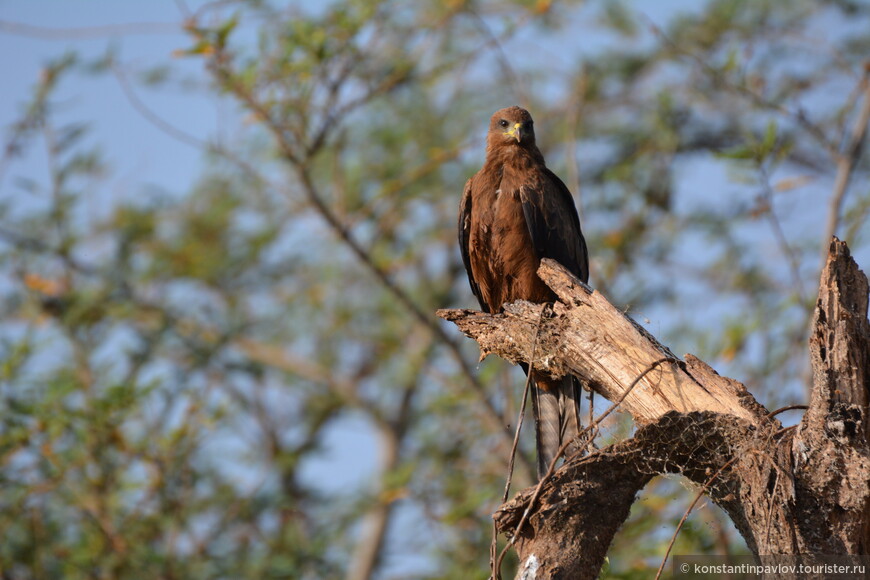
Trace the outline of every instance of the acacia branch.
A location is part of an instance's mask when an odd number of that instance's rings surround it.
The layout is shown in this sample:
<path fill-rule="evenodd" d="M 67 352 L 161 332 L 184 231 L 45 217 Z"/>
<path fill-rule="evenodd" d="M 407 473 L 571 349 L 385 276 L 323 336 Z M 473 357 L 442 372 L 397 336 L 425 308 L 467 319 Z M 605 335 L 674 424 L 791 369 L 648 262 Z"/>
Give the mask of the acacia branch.
<path fill-rule="evenodd" d="M 803 109 L 791 110 L 784 105 L 768 98 L 754 90 L 746 84 L 732 82 L 723 71 L 710 64 L 705 56 L 696 53 L 678 44 L 660 27 L 647 17 L 648 24 L 652 32 L 664 42 L 675 54 L 684 56 L 694 62 L 705 75 L 718 87 L 725 89 L 746 100 L 755 107 L 774 112 L 792 121 L 814 139 L 828 152 L 833 156 L 837 155 L 836 147 L 825 133 L 822 127 L 809 119 Z"/>
<path fill-rule="evenodd" d="M 273 115 L 266 104 L 260 100 L 254 90 L 240 80 L 232 68 L 232 57 L 223 47 L 218 47 L 210 62 L 210 69 L 223 86 L 245 106 L 258 117 L 275 140 L 281 156 L 294 171 L 306 200 L 340 241 L 387 292 L 441 343 L 446 346 L 448 351 L 457 364 L 468 385 L 482 404 L 481 415 L 492 430 L 500 435 L 500 442 L 505 449 L 511 449 L 513 435 L 502 424 L 501 417 L 456 341 L 448 335 L 444 328 L 416 303 L 405 289 L 391 277 L 387 271 L 378 265 L 370 253 L 356 238 L 350 229 L 327 202 L 310 171 L 311 160 L 320 152 L 310 146 L 319 143 L 318 147 L 322 146 L 326 139 L 298 146 L 289 139 L 285 125 Z M 366 93 L 366 101 L 353 100 L 353 108 L 359 107 L 383 93 L 393 90 L 396 85 L 391 82 L 380 86 L 377 92 Z M 533 466 L 524 455 L 519 455 L 520 463 L 527 475 L 534 472 Z M 346 114 L 350 109 L 341 107 L 341 114 Z M 333 126 L 334 121 L 329 119 L 325 122 Z"/>

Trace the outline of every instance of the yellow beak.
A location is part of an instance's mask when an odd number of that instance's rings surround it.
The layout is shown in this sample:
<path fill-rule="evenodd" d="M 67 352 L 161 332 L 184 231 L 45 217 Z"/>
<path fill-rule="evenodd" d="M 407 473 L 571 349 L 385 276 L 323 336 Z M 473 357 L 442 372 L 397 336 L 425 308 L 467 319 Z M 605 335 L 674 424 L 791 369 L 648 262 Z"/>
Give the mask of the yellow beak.
<path fill-rule="evenodd" d="M 511 130 L 506 133 L 508 135 L 515 138 L 517 142 L 521 142 L 523 134 L 522 129 L 522 123 L 515 123 Z"/>

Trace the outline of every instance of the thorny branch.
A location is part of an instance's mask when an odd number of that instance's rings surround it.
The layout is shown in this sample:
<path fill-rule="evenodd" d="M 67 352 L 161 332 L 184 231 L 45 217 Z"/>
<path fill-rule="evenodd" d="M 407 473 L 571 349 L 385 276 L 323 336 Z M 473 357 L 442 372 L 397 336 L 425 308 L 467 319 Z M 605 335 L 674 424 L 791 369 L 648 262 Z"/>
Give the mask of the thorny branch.
<path fill-rule="evenodd" d="M 822 265 L 826 259 L 828 242 L 833 236 L 837 235 L 841 218 L 843 202 L 856 165 L 860 159 L 870 118 L 870 61 L 865 62 L 862 74 L 858 82 L 856 94 L 864 96 L 849 134 L 839 140 L 844 144 L 840 147 L 828 137 L 820 126 L 810 120 L 802 109 L 794 111 L 779 103 L 769 100 L 746 85 L 732 82 L 721 71 L 693 52 L 681 46 L 668 36 L 658 25 L 647 18 L 649 26 L 653 33 L 677 53 L 685 56 L 693 61 L 716 84 L 748 99 L 754 106 L 775 112 L 793 121 L 820 144 L 829 154 L 836 165 L 836 172 L 822 244 Z M 794 270 L 794 260 L 788 251 L 786 253 Z M 851 96 L 847 103 L 852 104 Z"/>
<path fill-rule="evenodd" d="M 309 140 L 297 132 L 293 144 L 288 138 L 287 127 L 276 120 L 267 106 L 259 100 L 254 91 L 240 83 L 231 69 L 230 56 L 221 47 L 210 60 L 210 69 L 226 88 L 258 117 L 274 138 L 283 157 L 293 170 L 307 200 L 333 232 L 357 259 L 401 305 L 440 342 L 446 346 L 472 389 L 484 406 L 484 418 L 496 432 L 503 434 L 505 444 L 511 437 L 501 424 L 500 416 L 460 349 L 457 342 L 447 335 L 446 331 L 415 303 L 408 293 L 382 268 L 377 265 L 371 255 L 356 239 L 349 228 L 329 205 L 311 173 L 311 160 L 318 155 L 333 131 L 348 114 L 379 96 L 390 92 L 406 82 L 408 73 L 401 71 L 370 88 L 360 96 L 344 103 L 338 101 L 342 86 L 350 76 L 352 69 L 349 63 L 327 86 L 327 102 L 320 125 L 307 133 L 313 136 Z M 367 539 L 358 545 L 350 578 L 363 578 L 369 575 L 378 560 L 390 513 L 390 505 L 370 511 L 367 519 L 373 528 L 366 535 Z M 532 469 L 525 456 L 521 454 L 520 459 L 526 472 L 530 473 Z M 517 440 L 511 444 L 511 462 L 515 456 Z M 397 445 L 387 445 L 388 450 Z"/>
<path fill-rule="evenodd" d="M 295 172 L 307 200 L 342 242 L 383 287 L 420 323 L 427 328 L 446 346 L 459 367 L 468 384 L 484 406 L 484 418 L 495 431 L 501 434 L 503 443 L 509 448 L 512 444 L 512 436 L 502 425 L 499 414 L 458 345 L 435 320 L 414 302 L 404 289 L 397 284 L 384 269 L 377 265 L 371 255 L 356 239 L 324 199 L 309 170 L 310 160 L 320 152 L 310 145 L 322 146 L 325 138 L 323 131 L 316 131 L 316 142 L 306 145 L 303 150 L 292 145 L 282 124 L 274 120 L 271 113 L 246 86 L 241 83 L 230 68 L 230 56 L 222 50 L 217 50 L 210 63 L 210 68 L 225 87 L 252 111 L 264 124 L 274 138 L 283 156 Z M 388 92 L 397 86 L 398 82 L 390 82 L 380 88 L 384 92 Z M 332 126 L 336 117 L 328 114 L 323 124 Z M 528 473 L 533 471 L 530 463 L 521 455 L 521 459 Z M 354 107 L 365 105 L 364 100 L 354 100 Z M 371 100 L 380 94 L 373 92 L 367 94 L 367 99 Z M 344 106 L 342 113 L 347 115 L 348 111 Z"/>

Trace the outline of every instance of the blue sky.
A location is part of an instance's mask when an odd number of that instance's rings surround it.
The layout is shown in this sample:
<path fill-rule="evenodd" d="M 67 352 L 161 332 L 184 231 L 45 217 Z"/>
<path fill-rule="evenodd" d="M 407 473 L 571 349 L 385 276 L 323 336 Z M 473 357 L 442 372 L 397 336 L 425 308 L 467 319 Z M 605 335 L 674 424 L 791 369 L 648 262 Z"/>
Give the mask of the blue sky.
<path fill-rule="evenodd" d="M 44 0 L 30 1 L 0 0 L 0 46 L 4 88 L 0 93 L 0 126 L 5 127 L 16 118 L 46 62 L 72 49 L 86 59 L 97 59 L 111 46 L 126 69 L 140 71 L 170 62 L 176 73 L 204 81 L 201 59 L 172 58 L 173 52 L 192 45 L 180 26 L 184 19 L 182 8 L 173 0 L 155 0 L 144 2 L 109 0 Z M 92 140 L 103 148 L 112 164 L 116 190 L 120 194 L 137 194 L 136 189 L 151 186 L 176 194 L 186 192 L 201 170 L 202 154 L 197 148 L 169 135 L 144 117 L 135 107 L 116 78 L 110 75 L 86 76 L 72 74 L 61 87 L 62 112 L 71 120 L 88 119 L 92 124 Z M 185 133 L 204 140 L 220 136 L 232 105 L 208 91 L 191 92 L 144 90 L 133 81 L 137 96 L 156 116 Z M 594 27 L 588 24 L 576 31 L 569 41 L 593 50 L 603 42 Z M 45 172 L 44 159 L 35 150 L 11 173 L 33 176 Z M 676 10 L 692 6 L 693 2 L 682 0 L 667 0 L 656 5 L 652 19 L 661 23 Z M 557 50 L 544 48 L 548 59 L 569 68 L 574 67 L 573 51 Z M 201 0 L 181 2 L 191 11 L 206 3 Z M 4 199 L 10 195 L 5 183 L 1 183 Z M 312 3 L 306 0 L 288 3 L 303 6 Z M 530 40 L 540 49 L 541 38 Z"/>
<path fill-rule="evenodd" d="M 206 84 L 201 59 L 172 58 L 173 51 L 191 46 L 180 25 L 185 16 L 174 0 L 129 1 L 109 0 L 0 0 L 0 63 L 4 85 L 0 95 L 0 127 L 6 127 L 17 118 L 46 62 L 72 49 L 86 59 L 97 59 L 111 45 L 126 69 L 143 71 L 170 61 L 178 74 Z M 110 206 L 112 199 L 126 199 L 156 191 L 173 196 L 184 195 L 202 172 L 204 157 L 201 149 L 170 135 L 144 117 L 113 75 L 90 76 L 75 74 L 62 84 L 57 101 L 60 118 L 69 121 L 87 120 L 91 125 L 90 143 L 100 147 L 110 163 L 110 179 L 99 195 L 109 197 L 95 201 L 94 212 Z M 231 126 L 238 118 L 233 104 L 208 91 L 148 90 L 133 82 L 136 95 L 153 114 L 180 131 L 201 140 L 217 139 L 233 133 Z M 310 477 L 327 482 L 334 489 L 365 480 L 375 471 L 377 442 L 364 422 L 351 418 L 328 434 L 322 463 L 311 466 Z M 18 176 L 47 180 L 46 157 L 37 145 L 0 177 L 0 201 L 14 200 L 27 206 L 26 194 L 15 185 Z M 675 10 L 698 5 L 689 0 L 670 0 L 656 4 L 653 20 L 663 23 Z M 574 32 L 572 41 L 593 51 L 600 42 L 592 26 Z M 683 187 L 689 189 L 711 179 L 703 166 L 688 168 Z M 573 68 L 575 52 L 569 50 L 546 53 L 563 66 Z M 483 139 L 486 111 L 482 116 L 478 138 Z M 658 331 L 658 322 L 652 314 L 651 331 Z M 186 1 L 192 10 L 204 2 Z M 334 472 L 334 465 L 347 466 L 341 473 Z M 411 570 L 421 561 L 405 563 Z M 858 259 L 867 265 L 867 252 Z M 697 256 L 697 247 L 686 250 Z"/>
<path fill-rule="evenodd" d="M 17 120 L 32 93 L 45 64 L 73 50 L 85 61 L 99 58 L 110 46 L 126 70 L 143 71 L 170 62 L 173 73 L 201 86 L 201 90 L 148 89 L 131 77 L 130 88 L 153 116 L 202 142 L 229 136 L 239 116 L 233 104 L 209 91 L 201 58 L 173 58 L 174 51 L 191 47 L 191 40 L 182 30 L 183 14 L 173 0 L 140 2 L 109 0 L 40 0 L 36 2 L 0 1 L 0 49 L 4 87 L 0 94 L 0 126 L 5 137 L 8 126 Z M 76 73 L 67 76 L 56 96 L 58 122 L 88 122 L 91 130 L 87 142 L 100 148 L 109 164 L 109 180 L 90 195 L 100 196 L 92 205 L 92 214 L 85 219 L 97 219 L 116 202 L 142 195 L 184 196 L 202 173 L 206 159 L 202 149 L 172 135 L 144 116 L 113 74 L 88 75 Z M 309 464 L 302 477 L 326 493 L 356 488 L 371 478 L 376 469 L 378 442 L 368 423 L 351 415 L 326 432 L 321 456 Z M 25 210 L 40 199 L 17 186 L 18 178 L 24 177 L 48 184 L 47 159 L 39 139 L 0 176 L 0 201 Z M 243 486 L 258 481 L 262 474 L 248 471 L 236 473 Z M 233 450 L 235 442 L 217 438 L 214 443 Z M 404 569 L 418 569 L 424 563 L 420 559 L 405 565 Z M 186 1 L 187 7 L 194 10 L 203 2 Z"/>
<path fill-rule="evenodd" d="M 178 25 L 184 19 L 172 0 L 142 2 L 41 0 L 37 2 L 0 1 L 0 42 L 4 87 L 0 94 L 0 122 L 4 128 L 16 118 L 31 92 L 45 63 L 69 50 L 75 50 L 85 59 L 97 59 L 109 46 L 113 46 L 122 62 L 137 70 L 144 70 L 166 62 L 174 50 L 185 48 L 191 44 Z M 91 122 L 91 141 L 100 146 L 111 164 L 111 189 L 118 195 L 137 195 L 143 188 L 156 187 L 171 193 L 185 193 L 201 169 L 202 155 L 199 150 L 166 134 L 136 111 L 117 80 L 111 75 L 70 75 L 61 86 L 58 102 L 61 119 Z M 155 114 L 186 133 L 204 138 L 215 134 L 220 126 L 221 104 L 218 98 L 202 93 L 183 93 L 175 91 L 144 91 L 136 89 L 140 97 Z M 45 158 L 36 147 L 24 160 L 14 165 L 2 184 L 4 199 L 9 198 L 9 177 L 45 175 Z M 174 59 L 173 65 L 185 74 L 196 75 L 201 71 L 201 61 Z M 39 28 L 22 28 L 8 23 L 22 23 Z M 133 23 L 149 23 L 145 26 L 125 28 Z M 112 34 L 112 30 L 123 31 L 124 35 Z"/>

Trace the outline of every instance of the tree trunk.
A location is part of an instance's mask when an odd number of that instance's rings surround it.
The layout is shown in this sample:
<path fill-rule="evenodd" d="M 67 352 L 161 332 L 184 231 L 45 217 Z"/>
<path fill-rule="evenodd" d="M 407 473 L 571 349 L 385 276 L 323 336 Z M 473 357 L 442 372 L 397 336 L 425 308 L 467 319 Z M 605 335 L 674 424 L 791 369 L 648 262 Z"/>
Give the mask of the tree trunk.
<path fill-rule="evenodd" d="M 867 419 L 870 384 L 870 324 L 867 319 L 868 281 L 852 259 L 846 245 L 834 238 L 822 276 L 810 340 L 814 384 L 807 412 L 798 426 L 786 429 L 737 381 L 719 375 L 704 362 L 690 355 L 679 361 L 651 335 L 556 263 L 545 259 L 538 273 L 561 300 L 551 308 L 521 301 L 507 306 L 504 313 L 492 315 L 468 310 L 443 310 L 438 313 L 480 344 L 482 356 L 494 353 L 515 363 L 523 361 L 555 377 L 572 374 L 631 414 L 639 427 L 634 437 L 580 457 L 573 457 L 539 486 L 522 491 L 495 513 L 498 530 L 512 539 L 521 563 L 518 577 L 529 579 L 596 578 L 614 535 L 626 518 L 638 492 L 657 474 L 678 473 L 701 485 L 707 496 L 726 511 L 754 554 L 800 556 L 806 564 L 823 555 L 867 555 L 870 542 L 870 460 Z"/>

